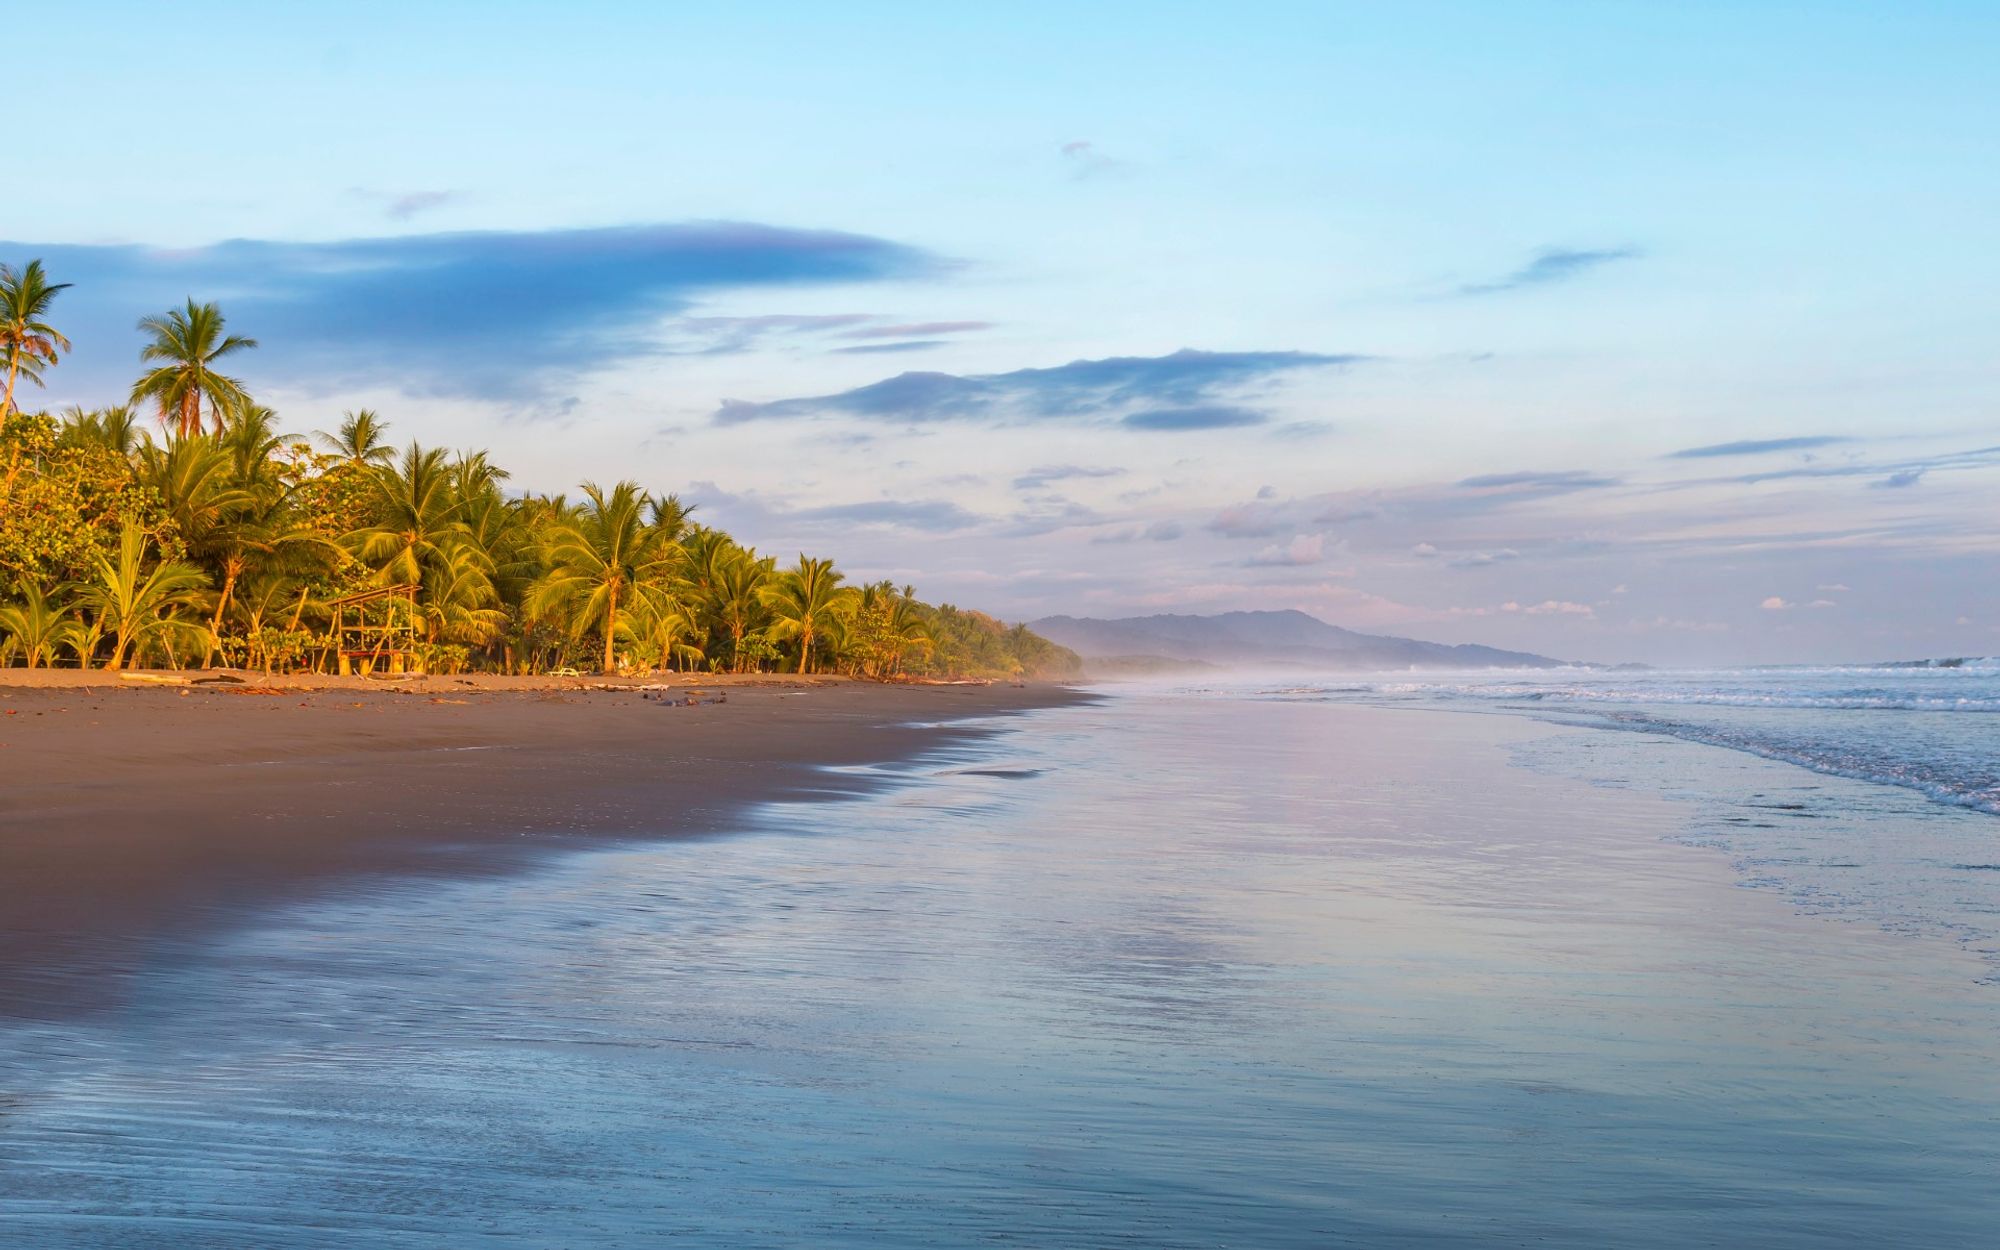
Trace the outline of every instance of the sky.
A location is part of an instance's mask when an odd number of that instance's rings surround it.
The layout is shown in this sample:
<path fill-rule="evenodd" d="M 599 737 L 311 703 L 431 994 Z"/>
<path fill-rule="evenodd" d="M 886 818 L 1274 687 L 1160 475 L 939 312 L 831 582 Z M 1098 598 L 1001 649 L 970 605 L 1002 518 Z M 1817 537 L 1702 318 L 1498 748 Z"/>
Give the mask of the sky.
<path fill-rule="evenodd" d="M 769 552 L 833 554 L 854 579 L 883 577 L 1011 619 L 1297 608 L 1350 628 L 1615 663 L 1825 662 L 2000 652 L 2000 5 L 1980 3 L 1527 2 L 1019 4 L 809 3 L 80 3 L 41 12 L 23 49 L 53 71 L 38 77 L 0 202 L 0 261 L 42 258 L 66 290 L 54 318 L 76 347 L 29 404 L 117 403 L 138 372 L 136 319 L 196 297 L 260 342 L 237 372 L 290 430 L 332 429 L 345 409 L 377 408 L 398 440 L 489 449 L 524 491 L 633 478 Z"/>

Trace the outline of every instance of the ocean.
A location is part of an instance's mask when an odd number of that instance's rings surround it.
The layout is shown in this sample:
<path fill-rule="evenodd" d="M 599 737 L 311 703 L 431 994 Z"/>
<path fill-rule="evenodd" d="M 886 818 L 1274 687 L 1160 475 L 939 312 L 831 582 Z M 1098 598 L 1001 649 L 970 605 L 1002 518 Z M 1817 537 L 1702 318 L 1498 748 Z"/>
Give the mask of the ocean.
<path fill-rule="evenodd" d="M 260 914 L 229 934 L 166 951 L 116 1014 L 0 1029 L 0 1242 L 30 1246 L 970 1246 L 1103 1247 L 1993 1245 L 2000 1225 L 2000 985 L 1995 985 L 2000 823 L 1993 813 L 2000 674 L 1973 669 L 1372 677 L 1110 687 L 1098 703 L 996 719 L 979 741 L 842 778 L 871 782 L 863 798 L 765 805 L 726 835 L 561 853 L 502 879 L 376 882 Z"/>

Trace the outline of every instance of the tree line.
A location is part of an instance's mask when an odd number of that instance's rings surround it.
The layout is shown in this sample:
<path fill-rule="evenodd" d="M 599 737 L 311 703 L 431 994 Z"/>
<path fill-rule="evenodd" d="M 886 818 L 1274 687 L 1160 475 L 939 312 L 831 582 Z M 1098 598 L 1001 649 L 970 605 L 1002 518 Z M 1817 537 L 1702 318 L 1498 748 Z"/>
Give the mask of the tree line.
<path fill-rule="evenodd" d="M 1073 676 L 1078 658 L 1030 631 L 977 612 L 919 601 L 910 586 L 849 584 L 831 560 L 801 554 L 788 567 L 698 520 L 674 493 L 651 493 L 632 481 L 580 485 L 577 497 L 514 492 L 486 452 L 390 445 L 387 424 L 372 410 L 348 412 L 335 430 L 293 435 L 227 371 L 257 340 L 230 333 L 217 305 L 197 302 L 140 321 L 142 371 L 122 404 L 31 413 L 16 402 L 23 385 L 40 386 L 71 345 L 50 320 L 61 291 L 36 261 L 0 272 L 0 665 L 181 668 L 226 665 L 277 671 L 334 671 L 362 636 L 426 672 L 545 673 L 589 666 L 605 673 L 663 670 L 838 672 L 877 678 Z"/>

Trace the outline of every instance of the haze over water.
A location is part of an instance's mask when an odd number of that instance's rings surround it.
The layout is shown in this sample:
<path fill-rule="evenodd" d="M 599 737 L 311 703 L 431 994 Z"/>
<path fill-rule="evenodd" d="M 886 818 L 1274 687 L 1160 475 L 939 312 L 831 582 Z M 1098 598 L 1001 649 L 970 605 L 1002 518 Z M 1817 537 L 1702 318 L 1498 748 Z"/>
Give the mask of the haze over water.
<path fill-rule="evenodd" d="M 735 836 L 566 854 L 516 879 L 386 885 L 283 909 L 223 940 L 166 952 L 116 1016 L 8 1030 L 0 1047 L 0 1229 L 32 1245 L 631 1245 L 679 1234 L 695 1244 L 1156 1246 L 1865 1244 L 1984 1245 L 2000 1221 L 2000 1089 L 1989 1072 L 2000 1001 L 1985 964 L 1931 920 L 1970 914 L 1853 848 L 1991 841 L 1993 817 L 1918 794 L 1674 738 L 1487 717 L 1345 708 L 1327 700 L 1411 695 L 1239 687 L 1202 693 L 1142 690 L 1003 722 L 987 743 L 889 770 L 877 798 L 765 808 Z M 1842 871 L 1850 882 L 1815 915 L 1799 914 L 1815 880 Z M 1808 864 L 1812 839 L 1847 848 Z"/>

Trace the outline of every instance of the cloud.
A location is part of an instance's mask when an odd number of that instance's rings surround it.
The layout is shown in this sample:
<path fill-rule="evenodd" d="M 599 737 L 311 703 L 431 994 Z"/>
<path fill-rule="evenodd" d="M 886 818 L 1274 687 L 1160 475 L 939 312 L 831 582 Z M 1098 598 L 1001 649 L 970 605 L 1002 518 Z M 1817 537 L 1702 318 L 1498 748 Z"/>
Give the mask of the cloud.
<path fill-rule="evenodd" d="M 1128 414 L 1120 422 L 1128 428 L 1150 431 L 1172 432 L 1244 427 L 1262 424 L 1268 419 L 1267 414 L 1240 406 L 1213 405 L 1170 409 L 1157 409 Z"/>
<path fill-rule="evenodd" d="M 1892 478 L 1909 477 L 1908 481 L 1884 482 L 1880 485 L 1908 486 L 1927 472 L 1984 469 L 2000 466 L 2000 446 L 1989 446 L 1917 459 L 1891 462 L 1857 462 L 1828 465 L 1808 465 L 1715 479 L 1692 479 L 1674 484 L 1681 486 L 1702 486 L 1719 482 L 1735 484 L 1754 484 L 1779 480 L 1873 476 L 1886 473 Z"/>
<path fill-rule="evenodd" d="M 974 528 L 989 520 L 947 500 L 935 499 L 906 501 L 882 499 L 799 508 L 753 491 L 733 494 L 711 481 L 693 481 L 682 494 L 701 508 L 703 519 L 732 530 L 748 541 L 761 541 L 770 534 L 793 535 L 802 530 L 818 531 L 874 528 L 935 533 L 948 533 Z"/>
<path fill-rule="evenodd" d="M 1037 421 L 1062 421 L 1082 424 L 1119 423 L 1141 430 L 1181 430 L 1252 424 L 1268 418 L 1261 410 L 1227 405 L 1221 400 L 1268 387 L 1286 375 L 1302 370 L 1346 366 L 1366 357 L 1289 351 L 1214 352 L 1185 349 L 1159 357 L 1114 357 L 986 375 L 908 372 L 843 392 L 762 402 L 727 399 L 713 416 L 717 423 L 832 416 L 901 423 L 971 422 L 998 425 Z"/>
<path fill-rule="evenodd" d="M 1500 611 L 1507 613 L 1517 613 L 1530 616 L 1554 616 L 1569 615 L 1585 617 L 1595 617 L 1595 611 L 1590 605 L 1553 599 L 1526 606 L 1512 601 L 1501 605 Z"/>
<path fill-rule="evenodd" d="M 1898 471 L 1883 479 L 1871 484 L 1874 488 L 1898 489 L 1913 486 L 1919 483 L 1927 470 L 1920 468 L 1915 468 Z"/>
<path fill-rule="evenodd" d="M 458 193 L 446 190 L 421 190 L 394 196 L 384 210 L 384 215 L 393 220 L 402 221 L 461 198 Z"/>
<path fill-rule="evenodd" d="M 1059 481 L 1086 479 L 1099 479 L 1123 476 L 1128 470 L 1115 467 L 1100 467 L 1073 465 L 1053 465 L 1034 468 L 1015 478 L 1013 484 L 1016 489 L 1040 489 Z"/>
<path fill-rule="evenodd" d="M 1536 254 L 1527 264 L 1497 279 L 1459 286 L 1457 293 L 1468 296 L 1487 295 L 1567 281 L 1614 262 L 1636 258 L 1642 254 L 1634 247 L 1588 250 L 1546 248 Z"/>
<path fill-rule="evenodd" d="M 848 346 L 833 349 L 840 354 L 888 354 L 929 350 L 945 345 L 946 340 L 911 340 L 897 342 Z"/>
<path fill-rule="evenodd" d="M 1303 535 L 1294 536 L 1289 544 L 1267 546 L 1244 563 L 1253 567 L 1294 567 L 1318 564 L 1325 559 L 1325 534 Z"/>
<path fill-rule="evenodd" d="M 1126 168 L 1125 163 L 1108 155 L 1089 140 L 1072 140 L 1061 145 L 1060 153 L 1069 169 L 1072 178 L 1082 180 L 1114 173 Z"/>
<path fill-rule="evenodd" d="M 811 524 L 827 522 L 937 532 L 949 532 L 971 528 L 981 523 L 981 518 L 955 503 L 945 500 L 896 501 L 880 500 L 793 510 L 782 515 L 793 521 Z"/>
<path fill-rule="evenodd" d="M 1462 479 L 1458 484 L 1462 488 L 1487 490 L 1511 490 L 1521 488 L 1534 492 L 1558 493 L 1620 485 L 1619 479 L 1579 470 L 1562 471 L 1527 471 L 1482 475 Z"/>
<path fill-rule="evenodd" d="M 1411 548 L 1411 554 L 1418 558 L 1426 559 L 1437 558 L 1441 554 L 1439 548 L 1428 542 L 1420 542 Z"/>
<path fill-rule="evenodd" d="M 1172 521 L 1159 521 L 1147 526 L 1141 535 L 1148 541 L 1160 542 L 1175 541 L 1182 537 L 1186 531 L 1180 523 Z"/>
<path fill-rule="evenodd" d="M 1226 538 L 1242 539 L 1273 536 L 1290 525 L 1284 509 L 1260 502 L 1232 506 L 1224 509 L 1206 525 L 1207 529 Z"/>
<path fill-rule="evenodd" d="M 1843 583 L 1837 583 L 1821 584 L 1816 586 L 1815 589 L 1821 592 L 1848 592 L 1852 588 Z"/>
<path fill-rule="evenodd" d="M 992 322 L 967 320 L 963 321 L 939 321 L 871 326 L 847 332 L 844 337 L 857 339 L 921 337 L 992 329 Z"/>
<path fill-rule="evenodd" d="M 1796 605 L 1778 596 L 1769 596 L 1761 602 L 1760 607 L 1766 611 L 1784 611 L 1793 609 Z"/>
<path fill-rule="evenodd" d="M 1454 568 L 1468 568 L 1481 567 L 1497 563 L 1519 559 L 1521 554 L 1514 549 L 1504 548 L 1492 552 L 1480 551 L 1471 552 L 1451 558 L 1448 562 L 1448 566 Z"/>
<path fill-rule="evenodd" d="M 735 289 L 876 281 L 936 273 L 943 265 L 918 249 L 867 236 L 728 221 L 540 231 L 442 233 L 318 242 L 237 239 L 195 248 L 0 242 L 0 254 L 42 257 L 57 279 L 76 284 L 65 296 L 64 314 L 78 350 L 64 369 L 65 380 L 128 383 L 138 352 L 137 318 L 194 298 L 219 302 L 233 331 L 254 335 L 265 345 L 239 366 L 254 385 L 271 378 L 310 386 L 397 377 L 416 392 L 517 400 L 567 394 L 566 381 L 617 361 L 662 350 L 658 323 L 708 294 Z"/>
<path fill-rule="evenodd" d="M 836 314 L 768 314 L 752 316 L 706 316 L 677 318 L 667 328 L 668 340 L 676 345 L 669 350 L 705 355 L 733 354 L 752 350 L 771 337 L 817 334 L 874 320 L 873 315 L 864 313 Z"/>
<path fill-rule="evenodd" d="M 1675 459 L 1710 458 L 1745 456 L 1787 451 L 1808 450 L 1853 441 L 1845 437 L 1826 435 L 1815 435 L 1759 440 L 1745 440 L 1688 448 L 1670 453 L 1666 458 Z"/>

